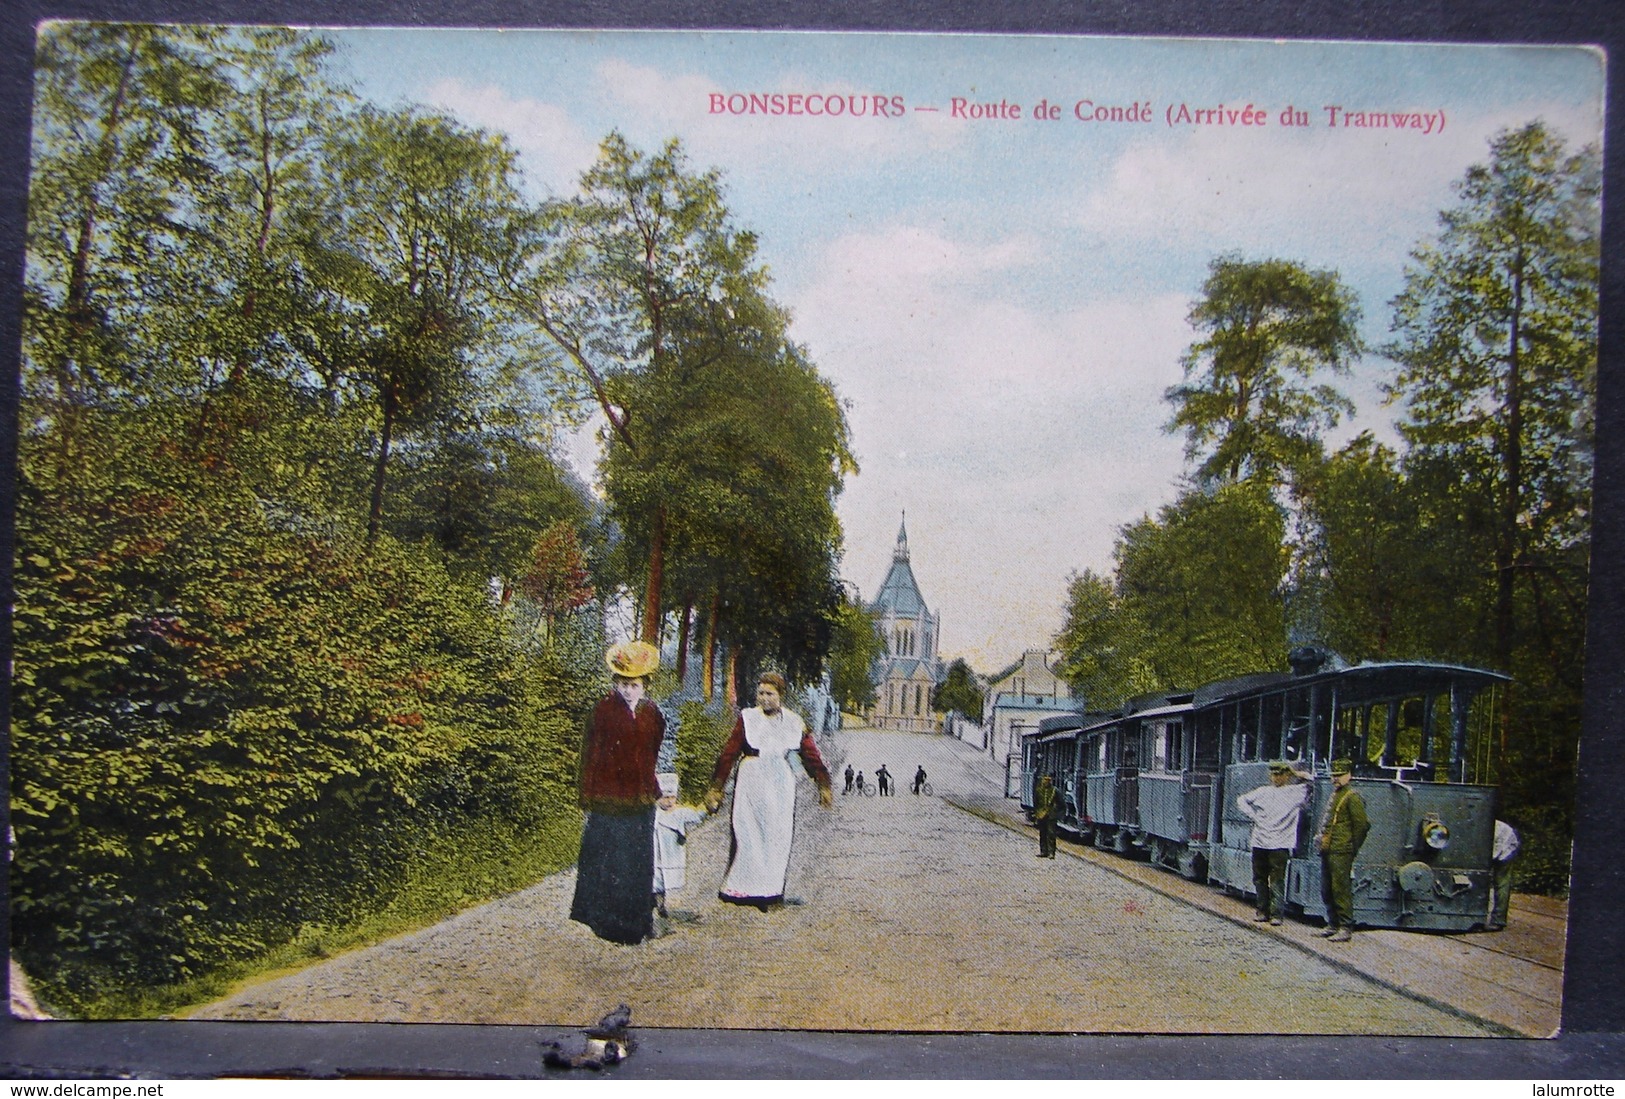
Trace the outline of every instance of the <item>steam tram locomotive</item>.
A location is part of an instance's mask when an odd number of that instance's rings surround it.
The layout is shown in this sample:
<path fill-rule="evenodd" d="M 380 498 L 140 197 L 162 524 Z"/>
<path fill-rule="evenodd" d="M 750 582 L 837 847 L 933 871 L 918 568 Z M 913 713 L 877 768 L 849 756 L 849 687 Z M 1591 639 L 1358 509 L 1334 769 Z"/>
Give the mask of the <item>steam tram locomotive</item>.
<path fill-rule="evenodd" d="M 1060 830 L 1120 854 L 1139 855 L 1191 879 L 1208 881 L 1236 894 L 1251 894 L 1250 822 L 1235 805 L 1237 796 L 1269 782 L 1267 762 L 1283 758 L 1316 778 L 1288 866 L 1286 904 L 1308 918 L 1325 916 L 1313 834 L 1331 795 L 1329 763 L 1342 756 L 1354 760 L 1353 784 L 1365 800 L 1372 827 L 1354 865 L 1355 919 L 1361 926 L 1462 931 L 1483 925 L 1488 903 L 1497 791 L 1479 780 L 1489 771 L 1495 689 L 1507 676 L 1468 667 L 1419 662 L 1330 665 L 1324 652 L 1305 647 L 1291 653 L 1292 672 L 1255 674 L 1208 684 L 1195 691 L 1145 696 L 1112 713 L 1064 715 L 1047 719 L 1023 740 L 1023 807 L 1031 811 L 1033 786 L 1047 773 L 1061 793 Z"/>

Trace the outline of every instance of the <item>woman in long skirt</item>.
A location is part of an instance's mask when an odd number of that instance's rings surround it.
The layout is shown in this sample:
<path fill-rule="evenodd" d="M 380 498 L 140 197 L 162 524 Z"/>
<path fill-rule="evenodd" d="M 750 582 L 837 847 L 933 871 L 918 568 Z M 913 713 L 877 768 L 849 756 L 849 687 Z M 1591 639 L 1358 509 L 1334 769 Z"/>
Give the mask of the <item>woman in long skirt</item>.
<path fill-rule="evenodd" d="M 738 766 L 731 817 L 732 847 L 728 872 L 718 896 L 725 902 L 754 906 L 764 911 L 783 902 L 789 857 L 794 831 L 795 787 L 796 778 L 792 755 L 817 784 L 821 805 L 827 809 L 834 803 L 831 780 L 811 734 L 800 717 L 782 706 L 787 687 L 782 677 L 770 672 L 762 676 L 757 688 L 757 707 L 743 710 L 718 759 L 706 803 L 713 811 L 720 805 L 728 775 Z"/>
<path fill-rule="evenodd" d="M 659 709 L 644 698 L 645 677 L 658 667 L 658 651 L 644 642 L 633 642 L 611 647 L 606 659 L 614 678 L 614 688 L 594 707 L 580 753 L 580 805 L 587 810 L 577 868 L 577 882 L 569 918 L 587 925 L 601 939 L 634 945 L 653 935 L 653 850 L 655 806 L 659 793 L 655 767 L 666 723 Z"/>

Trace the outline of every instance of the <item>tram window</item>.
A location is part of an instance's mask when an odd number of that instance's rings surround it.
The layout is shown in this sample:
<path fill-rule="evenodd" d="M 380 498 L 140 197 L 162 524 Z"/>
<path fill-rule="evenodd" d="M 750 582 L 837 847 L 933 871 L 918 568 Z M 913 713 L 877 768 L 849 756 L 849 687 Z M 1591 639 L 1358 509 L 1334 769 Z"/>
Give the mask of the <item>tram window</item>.
<path fill-rule="evenodd" d="M 1258 757 L 1258 747 L 1259 707 L 1256 701 L 1249 701 L 1238 706 L 1236 712 L 1236 749 L 1234 758 L 1238 761 L 1255 761 Z"/>
<path fill-rule="evenodd" d="M 1193 730 L 1193 767 L 1203 770 L 1212 770 L 1220 765 L 1220 724 L 1217 713 L 1204 716 Z"/>
<path fill-rule="evenodd" d="M 1338 710 L 1334 739 L 1337 755 L 1353 758 L 1367 758 L 1360 750 L 1360 718 L 1363 708 L 1343 706 Z"/>
<path fill-rule="evenodd" d="M 1448 781 L 1450 774 L 1449 762 L 1452 755 L 1451 737 L 1453 733 L 1452 710 L 1448 693 L 1435 696 L 1432 701 L 1432 740 L 1433 746 L 1432 759 L 1435 764 L 1431 778 L 1435 781 Z"/>
<path fill-rule="evenodd" d="M 1413 766 L 1421 758 L 1424 738 L 1423 727 L 1424 710 L 1423 699 L 1413 698 L 1404 701 L 1399 708 L 1398 732 L 1396 748 L 1396 765 L 1408 767 Z"/>
<path fill-rule="evenodd" d="M 1359 711 L 1365 733 L 1365 748 L 1364 757 L 1367 762 L 1377 765 L 1381 765 L 1385 744 L 1386 706 L 1362 706 Z"/>
<path fill-rule="evenodd" d="M 1309 726 L 1308 716 L 1294 717 L 1287 729 L 1284 741 L 1283 758 L 1290 760 L 1304 759 L 1307 749 Z"/>
<path fill-rule="evenodd" d="M 1284 721 L 1284 698 L 1279 695 L 1272 695 L 1261 699 L 1261 711 L 1259 752 L 1262 759 L 1274 759 L 1280 755 L 1285 728 Z"/>

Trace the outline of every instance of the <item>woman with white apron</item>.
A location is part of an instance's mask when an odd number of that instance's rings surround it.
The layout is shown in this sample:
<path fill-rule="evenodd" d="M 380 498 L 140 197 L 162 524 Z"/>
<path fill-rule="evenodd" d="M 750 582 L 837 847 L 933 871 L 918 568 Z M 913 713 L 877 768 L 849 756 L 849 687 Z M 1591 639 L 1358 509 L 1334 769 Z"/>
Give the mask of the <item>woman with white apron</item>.
<path fill-rule="evenodd" d="M 719 896 L 724 902 L 755 906 L 763 911 L 784 901 L 785 883 L 793 835 L 796 786 L 795 757 L 817 785 L 822 807 L 833 806 L 833 791 L 828 771 L 801 716 L 782 707 L 787 684 L 778 674 L 765 673 L 757 687 L 757 706 L 742 711 L 718 760 L 706 802 L 713 811 L 720 805 L 728 775 L 738 766 L 731 817 L 732 844 L 729 868 Z"/>

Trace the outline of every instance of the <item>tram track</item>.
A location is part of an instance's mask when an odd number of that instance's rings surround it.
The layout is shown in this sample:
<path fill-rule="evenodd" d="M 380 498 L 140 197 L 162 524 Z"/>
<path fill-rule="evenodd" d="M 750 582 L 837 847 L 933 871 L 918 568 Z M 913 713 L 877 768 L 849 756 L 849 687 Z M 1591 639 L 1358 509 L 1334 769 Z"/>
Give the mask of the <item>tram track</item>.
<path fill-rule="evenodd" d="M 1562 960 L 1565 919 L 1561 912 L 1545 912 L 1532 898 L 1521 904 L 1515 894 L 1512 924 L 1505 932 L 1458 934 L 1389 930 L 1361 930 L 1352 943 L 1332 944 L 1319 937 L 1317 926 L 1293 919 L 1280 926 L 1254 922 L 1247 902 L 1205 882 L 1191 881 L 1159 867 L 1063 839 L 1060 852 L 1225 920 L 1246 933 L 1268 935 L 1362 978 L 1409 997 L 1497 1029 L 1510 1037 L 1550 1037 L 1558 1031 L 1561 1017 Z M 957 809 L 1022 834 L 1037 837 L 1009 800 L 947 797 L 943 800 Z"/>

